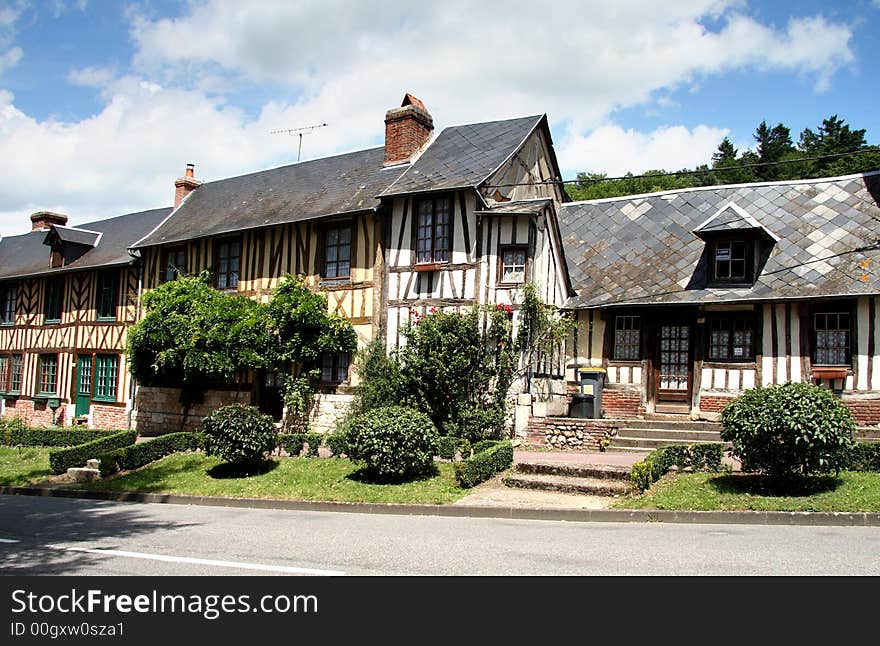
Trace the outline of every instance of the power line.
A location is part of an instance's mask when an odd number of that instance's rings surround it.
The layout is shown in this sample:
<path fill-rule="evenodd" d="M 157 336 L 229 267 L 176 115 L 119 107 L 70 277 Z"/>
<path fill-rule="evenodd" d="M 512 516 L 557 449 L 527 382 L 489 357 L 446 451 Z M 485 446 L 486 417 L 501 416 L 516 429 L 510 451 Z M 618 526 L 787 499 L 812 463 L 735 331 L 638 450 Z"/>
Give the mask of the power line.
<path fill-rule="evenodd" d="M 852 156 L 880 151 L 880 147 L 874 146 L 846 152 L 786 160 L 748 164 L 726 167 L 708 168 L 704 170 L 688 170 L 609 177 L 591 178 L 587 177 L 570 180 L 552 179 L 535 182 L 525 182 L 487 185 L 488 188 L 496 188 L 522 186 L 531 186 L 543 184 L 552 185 L 578 183 L 593 183 L 632 179 L 693 175 L 703 175 L 711 173 L 763 167 L 767 167 Z"/>

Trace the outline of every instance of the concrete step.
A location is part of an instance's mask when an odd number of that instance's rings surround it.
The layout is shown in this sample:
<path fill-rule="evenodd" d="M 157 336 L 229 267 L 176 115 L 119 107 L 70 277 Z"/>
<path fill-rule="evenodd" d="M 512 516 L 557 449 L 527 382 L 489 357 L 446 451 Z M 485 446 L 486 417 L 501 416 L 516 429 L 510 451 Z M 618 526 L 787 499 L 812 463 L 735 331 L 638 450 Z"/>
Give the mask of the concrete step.
<path fill-rule="evenodd" d="M 619 428 L 623 429 L 628 428 L 655 429 L 672 429 L 702 431 L 720 431 L 722 427 L 720 423 L 694 420 L 676 420 L 672 421 L 668 420 L 648 419 L 619 420 Z"/>
<path fill-rule="evenodd" d="M 618 480 L 629 480 L 630 468 L 622 466 L 598 464 L 564 464 L 531 461 L 527 462 L 516 462 L 515 471 L 520 474 L 543 475 L 552 475 L 569 477 Z"/>
<path fill-rule="evenodd" d="M 681 430 L 677 428 L 644 428 L 639 427 L 620 429 L 619 435 L 631 438 L 643 438 L 650 439 L 658 437 L 672 437 L 683 440 L 694 441 L 703 441 L 720 442 L 721 438 L 720 431 L 714 430 Z"/>
<path fill-rule="evenodd" d="M 514 473 L 503 478 L 503 482 L 506 486 L 559 492 L 606 496 L 618 496 L 627 494 L 630 490 L 630 483 L 619 480 L 535 474 L 522 474 Z"/>
<path fill-rule="evenodd" d="M 672 444 L 685 445 L 690 444 L 713 443 L 705 440 L 695 440 L 683 439 L 676 437 L 664 437 L 659 434 L 657 436 L 648 438 L 640 437 L 617 436 L 612 440 L 611 447 L 616 448 L 623 448 L 628 447 L 632 448 L 653 449 Z"/>

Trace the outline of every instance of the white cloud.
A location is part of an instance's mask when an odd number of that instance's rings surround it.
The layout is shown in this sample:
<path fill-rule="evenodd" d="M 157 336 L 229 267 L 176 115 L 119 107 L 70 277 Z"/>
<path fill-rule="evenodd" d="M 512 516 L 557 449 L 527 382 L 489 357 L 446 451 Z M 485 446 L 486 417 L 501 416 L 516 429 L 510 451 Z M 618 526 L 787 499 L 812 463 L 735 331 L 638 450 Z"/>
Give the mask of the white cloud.
<path fill-rule="evenodd" d="M 316 2 L 206 0 L 188 4 L 178 19 L 153 18 L 130 8 L 130 33 L 136 49 L 133 69 L 88 68 L 72 70 L 67 77 L 71 83 L 99 88 L 103 107 L 94 116 L 77 122 L 39 121 L 16 107 L 10 93 L 0 95 L 0 234 L 23 230 L 29 212 L 48 207 L 70 213 L 73 222 L 171 203 L 173 179 L 192 161 L 201 179 L 214 179 L 295 160 L 297 138 L 269 134 L 270 130 L 326 123 L 330 124 L 303 137 L 304 159 L 378 144 L 384 131 L 382 117 L 408 90 L 425 101 L 439 129 L 446 125 L 548 112 L 563 167 L 618 172 L 656 167 L 677 168 L 705 162 L 727 130 L 708 126 L 664 128 L 644 134 L 610 125 L 614 110 L 648 103 L 663 109 L 676 88 L 695 85 L 704 77 L 742 69 L 786 71 L 803 75 L 821 89 L 827 86 L 836 70 L 853 60 L 850 27 L 818 17 L 796 18 L 780 29 L 765 25 L 746 15 L 743 0 L 683 0 L 670 3 L 634 0 L 625 7 L 608 1 L 559 0 L 551 11 L 536 13 L 534 2 L 477 3 L 455 0 L 440 3 Z M 255 114 L 235 108 L 236 92 L 276 97 L 259 102 Z M 0 9 L 0 35 L 7 15 Z"/>
<path fill-rule="evenodd" d="M 19 47 L 14 47 L 4 53 L 0 53 L 0 73 L 4 72 L 5 70 L 15 66 L 23 56 L 23 50 Z"/>
<path fill-rule="evenodd" d="M 681 170 L 709 162 L 718 145 L 730 132 L 726 129 L 700 125 L 691 130 L 682 126 L 663 127 L 648 133 L 639 132 L 632 129 L 625 130 L 617 125 L 603 125 L 586 136 L 570 137 L 558 151 L 559 162 L 563 167 L 578 168 L 595 172 L 604 172 L 611 176 L 620 176 L 627 172 L 640 173 L 649 170 Z"/>
<path fill-rule="evenodd" d="M 113 80 L 116 73 L 114 69 L 107 67 L 84 67 L 86 68 L 75 69 L 70 71 L 67 78 L 68 82 L 74 85 L 88 87 L 103 87 Z"/>

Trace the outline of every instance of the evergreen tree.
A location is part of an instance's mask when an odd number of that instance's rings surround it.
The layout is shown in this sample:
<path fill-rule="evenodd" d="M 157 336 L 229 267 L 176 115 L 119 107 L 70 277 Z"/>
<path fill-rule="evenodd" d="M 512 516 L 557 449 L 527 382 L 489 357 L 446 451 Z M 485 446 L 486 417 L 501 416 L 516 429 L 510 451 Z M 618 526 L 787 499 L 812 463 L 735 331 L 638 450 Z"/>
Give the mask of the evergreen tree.
<path fill-rule="evenodd" d="M 755 131 L 754 138 L 758 144 L 757 149 L 758 163 L 765 164 L 770 164 L 781 161 L 786 156 L 796 152 L 790 134 L 790 129 L 780 123 L 771 128 L 764 119 Z M 761 180 L 774 180 L 780 178 L 780 170 L 778 166 L 764 166 L 756 169 L 756 177 Z"/>
<path fill-rule="evenodd" d="M 852 130 L 843 119 L 839 119 L 837 115 L 833 115 L 825 119 L 815 133 L 808 127 L 801 133 L 798 148 L 805 156 L 817 156 L 830 155 L 855 151 L 866 147 L 865 135 L 866 129 Z M 864 161 L 857 158 L 866 156 L 859 155 L 852 158 L 821 159 L 813 162 L 813 170 L 818 174 L 822 175 L 832 167 L 860 168 Z"/>

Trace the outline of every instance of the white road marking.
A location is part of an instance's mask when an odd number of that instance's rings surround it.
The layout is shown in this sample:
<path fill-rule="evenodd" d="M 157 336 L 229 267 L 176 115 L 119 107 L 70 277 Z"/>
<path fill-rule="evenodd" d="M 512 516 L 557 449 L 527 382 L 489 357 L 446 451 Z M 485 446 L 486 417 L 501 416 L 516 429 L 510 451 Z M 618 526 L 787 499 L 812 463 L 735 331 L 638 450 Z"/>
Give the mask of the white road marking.
<path fill-rule="evenodd" d="M 16 543 L 21 542 L 17 540 L 0 538 L 0 543 Z"/>
<path fill-rule="evenodd" d="M 325 570 L 243 562 L 238 562 L 144 553 L 110 549 L 103 549 L 61 546 L 57 545 L 46 545 L 47 548 L 57 550 L 86 553 L 177 563 L 186 563 L 218 567 L 295 574 L 321 576 L 342 576 L 346 574 L 342 571 Z"/>

